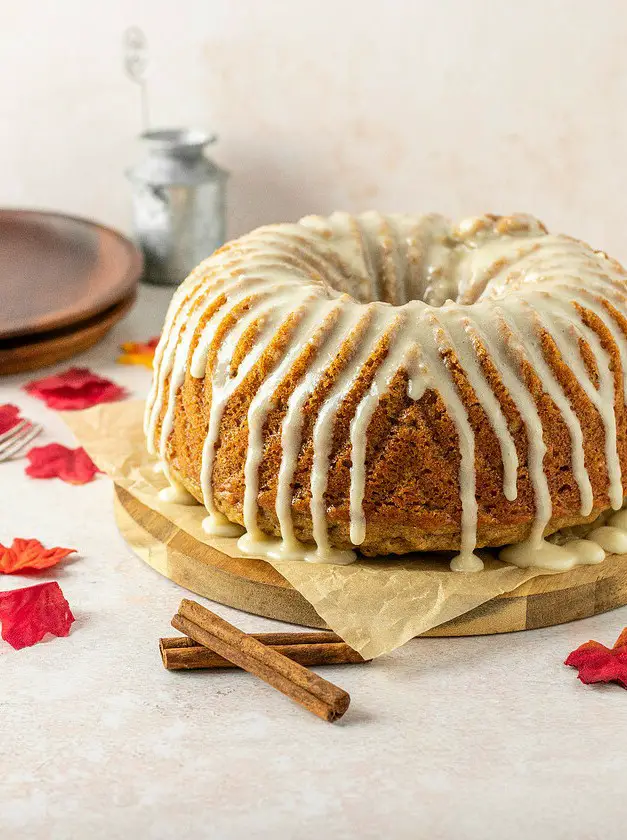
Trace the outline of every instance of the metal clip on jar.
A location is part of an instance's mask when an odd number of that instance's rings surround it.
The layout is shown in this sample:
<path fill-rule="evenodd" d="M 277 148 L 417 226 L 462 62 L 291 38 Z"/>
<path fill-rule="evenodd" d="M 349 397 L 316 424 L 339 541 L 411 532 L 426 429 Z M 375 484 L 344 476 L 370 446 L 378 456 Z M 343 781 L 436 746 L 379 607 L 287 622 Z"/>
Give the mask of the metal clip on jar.
<path fill-rule="evenodd" d="M 217 139 L 201 132 L 182 129 L 145 131 L 140 138 L 148 147 L 147 157 L 127 172 L 133 189 L 133 214 L 136 239 L 145 256 L 145 279 L 152 283 L 178 285 L 195 266 L 225 242 L 225 191 L 228 174 L 203 154 L 204 148 Z"/>

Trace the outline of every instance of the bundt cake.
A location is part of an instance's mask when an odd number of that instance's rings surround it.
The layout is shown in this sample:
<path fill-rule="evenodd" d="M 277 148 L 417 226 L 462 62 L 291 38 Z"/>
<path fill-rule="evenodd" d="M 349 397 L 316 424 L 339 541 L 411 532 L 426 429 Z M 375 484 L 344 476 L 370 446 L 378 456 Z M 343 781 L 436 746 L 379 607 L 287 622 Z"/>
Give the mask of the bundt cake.
<path fill-rule="evenodd" d="M 530 215 L 480 216 L 453 225 L 439 214 L 417 217 L 369 212 L 356 216 L 343 213 L 262 227 L 224 246 L 200 265 L 175 292 L 155 356 L 153 385 L 147 402 L 145 427 L 149 449 L 160 456 L 177 498 L 188 494 L 207 508 L 206 530 L 220 534 L 243 533 L 239 546 L 253 555 L 344 563 L 355 559 L 355 548 L 367 556 L 437 550 L 456 551 L 452 568 L 472 570 L 482 567 L 475 547 L 512 545 L 500 555 L 511 563 L 556 566 L 601 560 L 604 553 L 596 543 L 579 540 L 563 547 L 543 539 L 559 529 L 592 521 L 605 510 L 622 508 L 627 469 L 627 274 L 615 260 L 568 236 L 551 234 Z"/>

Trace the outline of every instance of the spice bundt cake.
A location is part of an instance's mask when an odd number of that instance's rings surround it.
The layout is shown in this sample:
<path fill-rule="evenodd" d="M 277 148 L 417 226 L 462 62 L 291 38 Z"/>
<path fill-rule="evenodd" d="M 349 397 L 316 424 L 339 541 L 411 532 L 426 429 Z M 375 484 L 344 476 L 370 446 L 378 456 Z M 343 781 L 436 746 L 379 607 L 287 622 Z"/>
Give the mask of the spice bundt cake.
<path fill-rule="evenodd" d="M 188 493 L 208 509 L 205 527 L 210 533 L 231 534 L 246 529 L 239 546 L 255 555 L 350 563 L 356 547 L 366 555 L 455 549 L 454 569 L 480 568 L 475 547 L 520 543 L 529 557 L 561 550 L 542 539 L 558 529 L 591 521 L 608 508 L 622 508 L 627 469 L 627 418 L 624 405 L 627 370 L 627 274 L 617 262 L 571 237 L 549 235 L 541 223 L 528 215 L 482 216 L 453 225 L 441 216 L 384 216 L 371 212 L 356 216 L 343 213 L 262 227 L 224 246 L 199 266 L 175 292 L 156 353 L 153 384 L 145 412 L 148 446 L 161 457 L 175 493 Z M 579 546 L 579 562 L 594 562 L 589 548 Z"/>

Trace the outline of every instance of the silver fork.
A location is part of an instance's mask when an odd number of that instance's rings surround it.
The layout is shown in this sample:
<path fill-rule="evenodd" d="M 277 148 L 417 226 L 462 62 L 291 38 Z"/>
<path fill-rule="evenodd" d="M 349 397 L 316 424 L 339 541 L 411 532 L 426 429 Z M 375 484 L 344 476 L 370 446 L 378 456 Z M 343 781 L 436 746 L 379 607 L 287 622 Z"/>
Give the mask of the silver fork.
<path fill-rule="evenodd" d="M 39 424 L 24 419 L 0 436 L 0 462 L 6 461 L 21 454 L 28 444 L 41 433 L 43 427 Z"/>

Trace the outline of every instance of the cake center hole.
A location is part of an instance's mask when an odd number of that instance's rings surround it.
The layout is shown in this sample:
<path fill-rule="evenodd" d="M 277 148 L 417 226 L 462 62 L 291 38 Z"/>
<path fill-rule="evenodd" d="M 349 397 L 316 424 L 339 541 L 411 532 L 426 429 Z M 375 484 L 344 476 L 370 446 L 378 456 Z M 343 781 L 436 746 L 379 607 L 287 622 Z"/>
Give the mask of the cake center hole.
<path fill-rule="evenodd" d="M 359 294 L 351 293 L 363 302 L 381 301 L 396 306 L 401 306 L 411 301 L 417 300 L 438 308 L 448 302 L 457 302 L 459 291 L 459 277 L 458 272 L 459 250 L 445 242 L 432 245 L 428 254 L 423 254 L 420 258 L 414 257 L 405 251 L 392 255 L 370 241 L 364 248 L 364 260 L 368 275 L 368 283 L 355 279 L 355 287 Z"/>

